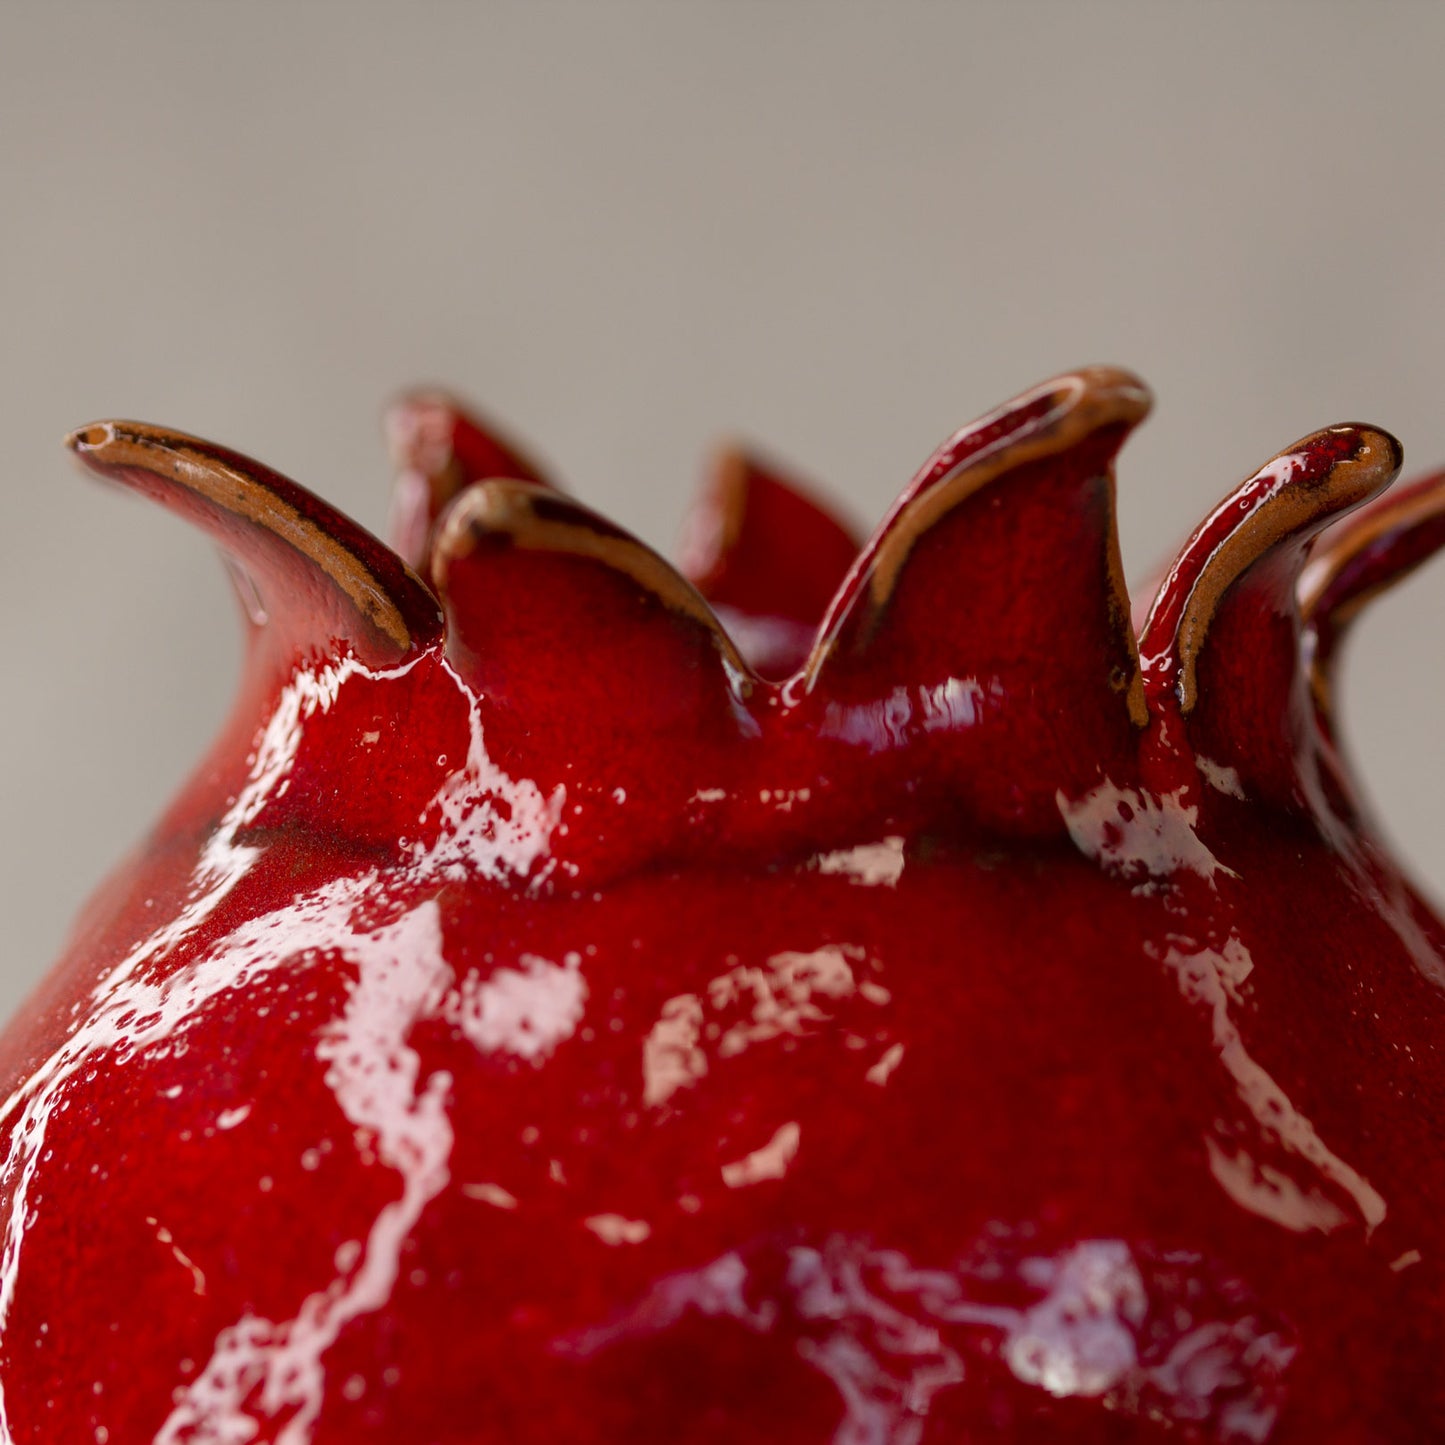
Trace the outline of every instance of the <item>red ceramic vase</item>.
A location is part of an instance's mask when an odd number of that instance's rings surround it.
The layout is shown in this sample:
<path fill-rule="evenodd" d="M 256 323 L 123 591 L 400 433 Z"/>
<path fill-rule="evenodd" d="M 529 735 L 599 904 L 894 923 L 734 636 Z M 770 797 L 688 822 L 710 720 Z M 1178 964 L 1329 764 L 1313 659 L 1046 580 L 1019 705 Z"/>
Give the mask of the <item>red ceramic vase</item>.
<path fill-rule="evenodd" d="M 71 438 L 82 462 L 196 522 L 229 553 L 249 622 L 248 666 L 232 721 L 177 802 L 88 908 L 62 961 L 2 1038 L 0 1438 L 15 1444 L 657 1445 L 960 1445 L 964 1442 L 1407 1442 L 1445 1439 L 1444 931 L 1372 831 L 1338 751 L 1330 694 L 1340 635 L 1361 605 L 1445 540 L 1445 483 L 1435 479 L 1330 526 L 1391 483 L 1400 448 L 1380 430 L 1340 425 L 1302 440 L 1241 485 L 1192 537 L 1167 572 L 1136 641 L 1115 538 L 1112 459 L 1149 402 L 1135 378 L 1100 367 L 1049 381 L 946 441 L 865 545 L 763 465 L 728 456 L 692 521 L 682 571 L 545 482 L 526 458 L 440 397 L 411 398 L 391 418 L 401 469 L 393 552 L 292 482 L 218 446 L 135 423 L 95 424 Z"/>

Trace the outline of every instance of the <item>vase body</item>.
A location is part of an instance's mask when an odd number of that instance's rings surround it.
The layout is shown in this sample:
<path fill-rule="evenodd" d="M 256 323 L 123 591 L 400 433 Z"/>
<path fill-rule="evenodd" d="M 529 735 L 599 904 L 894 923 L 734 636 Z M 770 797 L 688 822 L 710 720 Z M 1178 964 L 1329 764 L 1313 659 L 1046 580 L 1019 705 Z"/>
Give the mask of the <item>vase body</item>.
<path fill-rule="evenodd" d="M 8 1438 L 21 1442 L 802 1442 L 1410 1441 L 1445 1430 L 1439 1311 L 1444 1253 L 1442 928 L 1375 839 L 1339 759 L 1328 703 L 1334 640 L 1388 545 L 1422 555 L 1434 504 L 1363 512 L 1309 561 L 1313 535 L 1394 476 L 1394 444 L 1358 428 L 1316 434 L 1249 482 L 1181 552 L 1137 642 L 1117 582 L 1109 459 L 1143 405 L 1132 379 L 1095 371 L 1049 384 L 951 440 L 852 567 L 832 525 L 766 478 L 695 578 L 714 606 L 633 540 L 541 485 L 518 453 L 475 429 L 412 435 L 413 499 L 397 557 L 286 482 L 216 447 L 120 425 L 78 434 L 88 461 L 199 520 L 243 566 L 253 650 L 232 725 L 148 841 L 91 902 L 58 966 L 4 1036 L 0 1387 Z M 785 587 L 737 538 L 771 507 L 811 544 Z"/>

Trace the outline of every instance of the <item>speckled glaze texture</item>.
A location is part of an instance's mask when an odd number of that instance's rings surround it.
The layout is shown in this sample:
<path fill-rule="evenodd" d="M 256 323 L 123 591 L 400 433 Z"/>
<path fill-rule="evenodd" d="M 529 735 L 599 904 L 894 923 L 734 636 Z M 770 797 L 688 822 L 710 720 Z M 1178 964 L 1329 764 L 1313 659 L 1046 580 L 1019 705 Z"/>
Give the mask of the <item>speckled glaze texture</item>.
<path fill-rule="evenodd" d="M 1115 540 L 1113 457 L 1149 401 L 1129 374 L 1095 367 L 1040 386 L 946 441 L 865 545 L 766 463 L 727 453 L 689 524 L 681 571 L 544 481 L 535 464 L 442 396 L 409 397 L 388 423 L 400 474 L 390 550 L 294 484 L 222 448 L 137 423 L 98 423 L 71 439 L 83 463 L 194 521 L 230 556 L 251 636 L 245 676 L 229 727 L 149 839 L 92 901 L 57 968 L 0 1041 L 0 1439 L 19 1445 L 344 1445 L 973 1445 L 977 1442 L 1413 1442 L 1445 1438 L 1444 934 L 1379 842 L 1342 762 L 1331 707 L 1337 646 L 1359 606 L 1445 541 L 1445 481 L 1375 502 L 1400 467 L 1395 440 L 1359 424 L 1312 434 L 1247 479 L 1184 545 L 1134 633 Z"/>

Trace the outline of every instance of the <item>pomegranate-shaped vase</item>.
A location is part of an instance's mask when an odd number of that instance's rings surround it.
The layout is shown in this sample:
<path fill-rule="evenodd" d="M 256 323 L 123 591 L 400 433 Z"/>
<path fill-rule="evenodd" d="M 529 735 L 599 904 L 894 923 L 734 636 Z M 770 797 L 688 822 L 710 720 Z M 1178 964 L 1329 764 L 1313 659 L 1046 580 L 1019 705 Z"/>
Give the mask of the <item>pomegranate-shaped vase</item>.
<path fill-rule="evenodd" d="M 930 1445 L 1176 1441 L 1348 1445 L 1445 1439 L 1445 931 L 1381 846 L 1340 758 L 1331 700 L 1339 639 L 1360 605 L 1445 540 L 1445 481 L 1431 480 L 1337 522 L 1395 478 L 1400 448 L 1381 430 L 1338 425 L 1303 439 L 1242 484 L 1181 549 L 1134 632 L 1115 539 L 1112 459 L 1149 400 L 1131 375 L 1096 367 L 1043 384 L 946 441 L 860 551 L 845 528 L 760 463 L 730 454 L 691 520 L 682 571 L 542 480 L 524 456 L 439 396 L 412 397 L 391 416 L 401 473 L 392 551 L 298 486 L 223 448 L 138 423 L 93 424 L 70 439 L 83 463 L 195 522 L 227 552 L 248 619 L 248 664 L 230 725 L 150 838 L 89 904 L 63 959 L 0 1042 L 0 1439 L 15 1445 L 602 1445 Z"/>

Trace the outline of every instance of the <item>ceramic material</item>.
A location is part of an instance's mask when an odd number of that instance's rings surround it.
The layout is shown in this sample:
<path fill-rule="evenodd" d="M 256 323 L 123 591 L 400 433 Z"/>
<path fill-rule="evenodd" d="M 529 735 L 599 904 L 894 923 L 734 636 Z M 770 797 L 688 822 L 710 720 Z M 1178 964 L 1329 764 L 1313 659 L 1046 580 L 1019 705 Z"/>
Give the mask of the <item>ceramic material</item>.
<path fill-rule="evenodd" d="M 1337 640 L 1361 604 L 1445 538 L 1438 479 L 1318 533 L 1391 483 L 1400 448 L 1382 431 L 1346 425 L 1309 436 L 1243 483 L 1180 551 L 1135 641 L 1115 543 L 1113 457 L 1149 401 L 1130 375 L 1095 368 L 1042 385 L 948 440 L 864 546 L 761 461 L 727 455 L 689 528 L 684 574 L 546 482 L 523 454 L 435 395 L 403 402 L 390 423 L 401 472 L 393 552 L 292 483 L 222 448 L 130 422 L 93 425 L 71 439 L 83 463 L 192 519 L 230 554 L 249 621 L 249 660 L 232 723 L 147 842 L 88 907 L 64 959 L 4 1036 L 0 1419 L 13 1442 L 774 1442 L 778 1445 L 1151 1441 L 1347 1442 L 1432 1440 L 1443 1432 L 1445 935 L 1375 836 L 1341 760 L 1330 709 Z"/>

